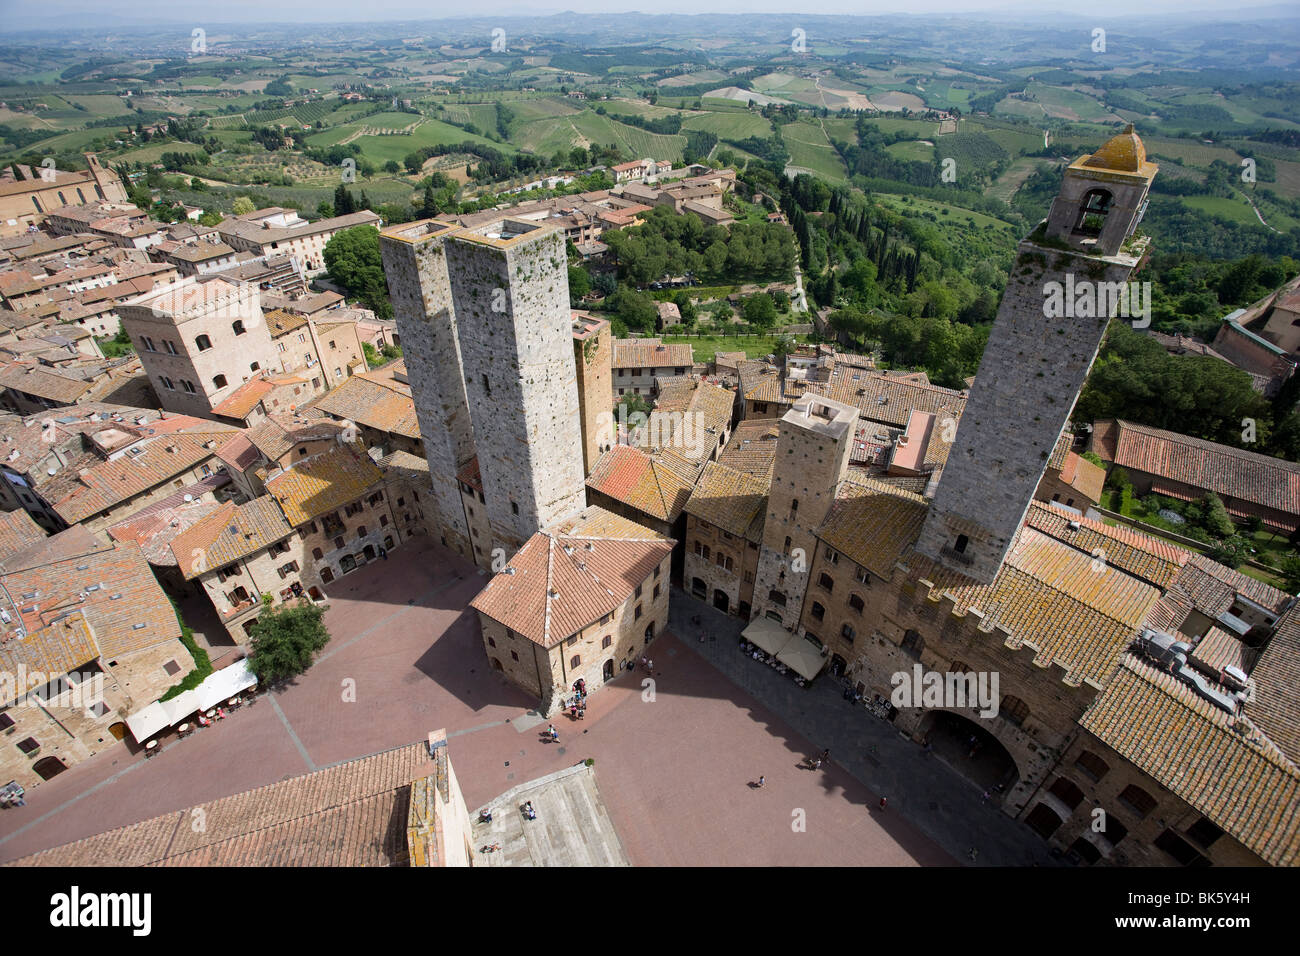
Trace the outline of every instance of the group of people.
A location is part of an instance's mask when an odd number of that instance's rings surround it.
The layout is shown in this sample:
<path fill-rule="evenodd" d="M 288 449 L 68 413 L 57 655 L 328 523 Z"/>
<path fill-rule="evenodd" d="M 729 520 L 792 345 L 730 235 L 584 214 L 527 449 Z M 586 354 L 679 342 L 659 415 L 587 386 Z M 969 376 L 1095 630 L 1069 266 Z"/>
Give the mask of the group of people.
<path fill-rule="evenodd" d="M 587 694 L 584 680 L 579 680 L 575 686 L 575 692 L 572 698 L 566 701 L 566 708 L 569 712 L 571 719 L 585 719 Z"/>
<path fill-rule="evenodd" d="M 776 670 L 779 674 L 786 675 L 790 673 L 790 668 L 785 664 L 781 662 L 773 655 L 768 654 L 756 645 L 747 641 L 742 637 L 739 642 L 740 650 L 755 660 L 766 664 Z M 800 675 L 795 673 L 793 679 L 798 686 L 803 687 L 807 685 L 807 681 Z"/>

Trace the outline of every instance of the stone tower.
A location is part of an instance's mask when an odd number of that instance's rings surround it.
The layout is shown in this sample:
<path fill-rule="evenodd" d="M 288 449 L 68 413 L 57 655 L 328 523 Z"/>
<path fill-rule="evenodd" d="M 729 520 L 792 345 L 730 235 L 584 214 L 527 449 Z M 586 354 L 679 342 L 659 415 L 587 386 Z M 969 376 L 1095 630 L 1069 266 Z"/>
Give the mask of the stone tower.
<path fill-rule="evenodd" d="M 834 503 L 839 486 L 846 476 L 858 419 L 858 408 L 814 394 L 801 397 L 779 421 L 777 451 L 753 592 L 751 619 L 774 613 L 787 627 L 798 621 L 817 544 L 816 531 Z"/>
<path fill-rule="evenodd" d="M 503 219 L 453 233 L 446 244 L 448 272 L 462 368 L 482 480 L 485 506 L 494 541 L 510 557 L 540 528 L 585 507 L 582 430 L 580 422 L 564 237 L 556 228 L 536 223 Z"/>
<path fill-rule="evenodd" d="M 600 455 L 614 444 L 612 410 L 613 396 L 612 377 L 612 345 L 610 324 L 606 321 L 576 311 L 573 315 L 573 341 L 579 406 L 583 443 L 583 475 L 589 475 Z"/>
<path fill-rule="evenodd" d="M 1130 239 L 1141 217 L 1157 166 L 1147 161 L 1142 143 L 1130 127 L 1092 154 L 1069 165 L 1047 221 L 1022 242 L 968 401 L 916 548 L 944 565 L 982 582 L 992 582 L 1011 546 L 1098 351 L 1110 317 L 1131 312 L 1128 280 L 1146 252 L 1145 239 Z"/>
<path fill-rule="evenodd" d="M 431 220 L 392 227 L 381 232 L 380 248 L 407 367 L 407 372 L 430 472 L 436 520 L 445 545 L 473 560 L 472 543 L 456 477 L 458 470 L 476 454 L 469 408 L 464 384 L 446 255 L 446 239 L 460 228 Z"/>

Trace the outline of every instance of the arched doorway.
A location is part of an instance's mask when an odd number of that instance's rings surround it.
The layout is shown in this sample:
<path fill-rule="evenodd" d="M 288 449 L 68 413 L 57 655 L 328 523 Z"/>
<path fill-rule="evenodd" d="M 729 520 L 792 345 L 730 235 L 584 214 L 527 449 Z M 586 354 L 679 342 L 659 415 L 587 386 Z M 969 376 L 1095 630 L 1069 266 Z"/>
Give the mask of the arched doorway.
<path fill-rule="evenodd" d="M 614 666 L 614 661 L 611 659 L 605 662 L 602 669 L 602 673 L 603 679 L 607 681 L 611 680 L 614 676 L 615 671 Z"/>
<path fill-rule="evenodd" d="M 715 589 L 713 597 L 713 606 L 718 609 L 724 612 L 728 612 L 730 608 L 730 601 L 728 595 L 720 589 Z"/>
<path fill-rule="evenodd" d="M 645 642 L 648 644 L 655 638 L 655 622 L 651 621 L 647 626 L 644 633 Z"/>
<path fill-rule="evenodd" d="M 375 549 L 373 545 L 367 544 L 363 550 L 364 557 L 367 562 L 373 561 L 376 555 Z"/>
<path fill-rule="evenodd" d="M 491 664 L 493 669 L 499 671 L 503 670 L 502 664 L 497 658 L 493 657 L 494 658 L 490 658 Z"/>
<path fill-rule="evenodd" d="M 323 594 L 319 587 L 311 586 L 308 590 L 308 596 L 314 601 L 319 601 L 323 600 Z"/>
<path fill-rule="evenodd" d="M 33 766 L 33 770 L 44 780 L 48 780 L 68 769 L 66 765 L 56 756 L 48 756 L 37 761 Z"/>
<path fill-rule="evenodd" d="M 116 740 L 124 740 L 127 729 L 125 722 L 119 721 L 110 724 L 108 730 L 111 736 Z"/>
<path fill-rule="evenodd" d="M 320 575 L 322 583 L 327 584 L 332 583 L 334 579 L 333 571 L 329 567 L 321 568 Z"/>
<path fill-rule="evenodd" d="M 847 663 L 839 654 L 832 655 L 830 670 L 832 676 L 838 677 L 844 674 L 847 667 Z"/>
<path fill-rule="evenodd" d="M 707 593 L 707 583 L 701 578 L 695 576 L 692 580 L 691 587 L 693 596 L 703 599 Z"/>
<path fill-rule="evenodd" d="M 960 714 L 944 710 L 932 710 L 925 715 L 918 727 L 918 734 L 929 743 L 934 752 L 960 773 L 984 789 L 994 788 L 1001 792 L 1010 790 L 1021 777 L 1014 759 L 1004 745 L 980 722 L 974 721 Z"/>

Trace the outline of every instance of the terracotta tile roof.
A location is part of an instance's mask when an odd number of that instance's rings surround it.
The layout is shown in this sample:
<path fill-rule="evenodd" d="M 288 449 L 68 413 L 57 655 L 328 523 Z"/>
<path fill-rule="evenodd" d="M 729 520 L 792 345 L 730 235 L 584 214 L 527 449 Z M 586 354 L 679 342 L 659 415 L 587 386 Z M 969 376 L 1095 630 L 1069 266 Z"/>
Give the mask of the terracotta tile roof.
<path fill-rule="evenodd" d="M 734 470 L 716 461 L 707 464 L 685 507 L 685 511 L 700 520 L 751 541 L 760 542 L 771 480 Z"/>
<path fill-rule="evenodd" d="M 37 367 L 18 362 L 14 362 L 0 366 L 0 386 L 31 394 L 57 403 L 73 404 L 93 387 L 92 381 L 50 369 Z"/>
<path fill-rule="evenodd" d="M 721 435 L 730 424 L 734 409 L 735 398 L 733 392 L 712 384 L 686 379 L 677 379 L 661 386 L 655 405 L 643 430 L 650 451 L 658 450 L 657 442 L 685 460 L 701 465 L 711 456 Z"/>
<path fill-rule="evenodd" d="M 186 823 L 194 815 L 189 807 L 22 858 L 8 865 L 33 866 L 222 866 L 308 867 L 402 866 L 407 864 L 407 822 L 412 782 L 437 772 L 423 742 L 351 761 L 203 804 L 207 826 L 197 830 Z"/>
<path fill-rule="evenodd" d="M 1214 625 L 1196 643 L 1189 658 L 1198 665 L 1198 669 L 1217 676 L 1226 668 L 1230 666 L 1241 669 L 1244 673 L 1248 673 L 1255 656 L 1254 650 L 1248 647 L 1236 636 Z"/>
<path fill-rule="evenodd" d="M 13 672 L 21 664 L 50 673 L 64 673 L 100 656 L 109 659 L 178 639 L 181 630 L 175 614 L 138 546 L 131 542 L 108 546 L 92 540 L 94 550 L 38 564 L 4 575 L 4 585 L 17 603 L 19 617 L 0 631 L 0 668 Z M 68 626 L 69 614 L 85 620 L 85 634 L 76 623 Z M 28 636 L 18 637 L 17 626 L 21 623 Z M 175 644 L 178 654 L 184 654 L 183 645 Z"/>
<path fill-rule="evenodd" d="M 182 575 L 189 580 L 260 551 L 292 534 L 293 530 L 274 497 L 267 495 L 241 505 L 228 502 L 172 540 L 171 548 Z"/>
<path fill-rule="evenodd" d="M 739 471 L 766 478 L 770 482 L 774 464 L 779 434 L 778 419 L 756 419 L 738 423 L 733 431 L 731 438 L 718 457 L 718 463 Z"/>
<path fill-rule="evenodd" d="M 1295 762 L 1300 760 L 1300 601 L 1296 601 L 1277 622 L 1274 632 L 1249 673 L 1255 685 L 1254 699 L 1248 701 L 1245 708 L 1247 714 Z"/>
<path fill-rule="evenodd" d="M 620 607 L 672 551 L 673 541 L 640 525 L 592 505 L 576 516 L 539 531 L 530 538 L 501 573 L 496 574 L 470 604 L 475 609 L 543 647 L 550 648 Z"/>
<path fill-rule="evenodd" d="M 1146 535 L 1123 525 L 1110 526 L 1102 522 L 1069 514 L 1042 502 L 1033 501 L 1026 516 L 1028 525 L 1153 585 L 1163 590 L 1173 582 L 1190 557 L 1189 552 L 1161 539 Z M 1078 524 L 1078 529 L 1071 529 L 1071 523 Z"/>
<path fill-rule="evenodd" d="M 841 485 L 836 502 L 818 530 L 817 535 L 823 542 L 859 565 L 886 579 L 890 577 L 892 567 L 906 548 L 910 547 L 919 534 L 926 512 L 926 504 L 923 498 L 868 478 L 856 478 Z"/>
<path fill-rule="evenodd" d="M 383 480 L 382 472 L 369 458 L 350 447 L 337 447 L 301 460 L 266 482 L 267 491 L 278 501 L 290 525 L 295 527 L 354 501 Z"/>
<path fill-rule="evenodd" d="M 890 374 L 847 365 L 832 368 L 830 381 L 783 378 L 773 365 L 761 361 L 752 361 L 739 364 L 740 390 L 745 400 L 789 405 L 805 394 L 812 393 L 858 407 L 862 418 L 899 428 L 905 427 L 913 410 L 934 414 L 940 426 L 948 417 L 958 422 L 967 402 L 964 393 Z"/>
<path fill-rule="evenodd" d="M 276 461 L 300 442 L 315 441 L 330 438 L 338 438 L 344 431 L 344 426 L 325 417 L 315 409 L 299 408 L 293 417 L 271 415 L 263 422 L 246 433 L 253 445 L 270 461 Z"/>
<path fill-rule="evenodd" d="M 1300 515 L 1300 464 L 1121 420 L 1115 420 L 1112 428 L 1101 422 L 1094 425 L 1094 444 L 1100 455 L 1120 466 L 1165 478 L 1199 489 L 1211 490 L 1221 495 L 1233 497 L 1294 516 Z"/>
<path fill-rule="evenodd" d="M 260 454 L 248 434 L 240 434 L 224 444 L 217 450 L 216 457 L 223 462 L 241 472 L 245 471 L 259 460 Z"/>
<path fill-rule="evenodd" d="M 479 493 L 484 492 L 478 458 L 476 454 L 461 467 L 457 474 L 457 481 L 469 486 Z"/>
<path fill-rule="evenodd" d="M 690 367 L 693 363 L 693 347 L 689 344 L 664 344 L 659 338 L 627 339 L 614 338 L 613 343 L 612 368 L 637 368 Z"/>
<path fill-rule="evenodd" d="M 430 470 L 427 460 L 420 457 L 401 450 L 395 450 L 377 460 L 378 466 L 382 469 L 387 477 L 399 477 L 418 478 L 422 476 L 426 483 Z"/>
<path fill-rule="evenodd" d="M 420 438 L 420 430 L 409 385 L 397 382 L 390 372 L 384 375 L 384 369 L 352 376 L 312 403 L 313 407 L 332 416 L 383 432 L 414 439 Z"/>
<path fill-rule="evenodd" d="M 1300 770 L 1245 717 L 1228 715 L 1168 675 L 1126 654 L 1107 686 L 1080 719 L 1081 726 L 1267 862 L 1278 867 L 1300 865 Z"/>
<path fill-rule="evenodd" d="M 50 484 L 46 499 L 53 497 L 52 508 L 69 524 L 83 520 L 154 488 L 214 457 L 218 448 L 236 434 L 236 429 L 209 422 L 194 426 L 194 418 L 181 422 L 165 419 L 151 424 L 150 428 L 154 433 L 135 443 L 129 450 L 113 459 L 96 463 L 78 473 L 64 474 Z M 195 428 L 195 431 L 178 431 L 176 427 Z"/>
<path fill-rule="evenodd" d="M 669 453 L 652 456 L 632 446 L 617 445 L 604 453 L 596 463 L 586 482 L 587 486 L 656 519 L 672 522 L 680 515 L 690 495 L 696 476 L 691 466 Z"/>
<path fill-rule="evenodd" d="M 1074 437 L 1072 432 L 1067 428 L 1060 436 L 1048 461 L 1047 467 L 1059 471 L 1063 470 L 1067 458 L 1073 446 Z"/>
<path fill-rule="evenodd" d="M 299 314 L 287 312 L 282 309 L 272 309 L 264 313 L 270 335 L 275 338 L 297 329 L 307 324 L 307 318 Z"/>
<path fill-rule="evenodd" d="M 177 562 L 171 547 L 172 541 L 192 526 L 222 507 L 220 503 L 213 501 L 191 501 L 171 504 L 165 507 L 151 507 L 107 529 L 109 536 L 116 541 L 131 541 L 139 545 L 149 563 L 156 567 L 175 567 Z"/>
<path fill-rule="evenodd" d="M 275 389 L 275 385 L 263 378 L 253 378 L 240 386 L 225 399 L 212 409 L 213 414 L 242 420 L 255 409 L 260 402 Z"/>
<path fill-rule="evenodd" d="M 1291 599 L 1286 593 L 1198 554 L 1192 554 L 1171 587 L 1186 594 L 1196 608 L 1213 619 L 1229 610 L 1239 594 L 1279 615 Z"/>
<path fill-rule="evenodd" d="M 30 516 L 27 511 L 20 509 L 10 512 L 0 513 L 0 562 L 7 560 L 10 556 L 24 549 L 34 543 L 45 539 L 46 533 Z"/>
<path fill-rule="evenodd" d="M 1102 685 L 1160 597 L 1159 590 L 1111 565 L 1095 571 L 1092 557 L 1030 527 L 1023 527 L 999 574 L 991 584 L 979 584 L 914 552 L 904 557 L 914 580 L 929 579 L 938 594 L 951 593 L 959 610 L 975 607 L 984 614 L 986 625 L 1003 625 L 1011 634 L 1007 645 L 1013 649 L 1027 646 L 1036 650 L 1035 663 L 1044 667 L 1055 663 L 1066 670 L 1065 682 L 1074 686 L 1087 679 Z"/>

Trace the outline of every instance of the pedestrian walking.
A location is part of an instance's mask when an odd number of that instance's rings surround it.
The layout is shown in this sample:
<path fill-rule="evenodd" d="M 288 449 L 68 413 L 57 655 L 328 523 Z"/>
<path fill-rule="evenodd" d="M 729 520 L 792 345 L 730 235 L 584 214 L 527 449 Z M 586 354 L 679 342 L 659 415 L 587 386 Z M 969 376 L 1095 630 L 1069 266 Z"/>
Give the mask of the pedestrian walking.
<path fill-rule="evenodd" d="M 978 850 L 972 847 L 968 851 L 968 856 L 972 863 L 977 862 L 978 854 Z"/>
<path fill-rule="evenodd" d="M 763 788 L 765 785 L 765 775 L 760 775 L 757 785 L 758 788 Z"/>
<path fill-rule="evenodd" d="M 887 804 L 887 799 L 885 796 L 881 796 L 879 803 L 879 810 L 883 812 L 886 808 Z"/>
<path fill-rule="evenodd" d="M 649 670 L 649 665 L 646 657 L 643 655 L 641 658 L 641 664 L 644 669 Z"/>
<path fill-rule="evenodd" d="M 813 768 L 815 770 L 820 770 L 823 762 L 821 757 L 819 757 L 814 761 Z"/>
<path fill-rule="evenodd" d="M 828 762 L 830 750 L 828 748 L 823 750 L 820 759 L 823 762 Z"/>
<path fill-rule="evenodd" d="M 652 674 L 653 670 L 653 660 L 647 660 L 646 664 L 647 672 Z"/>

